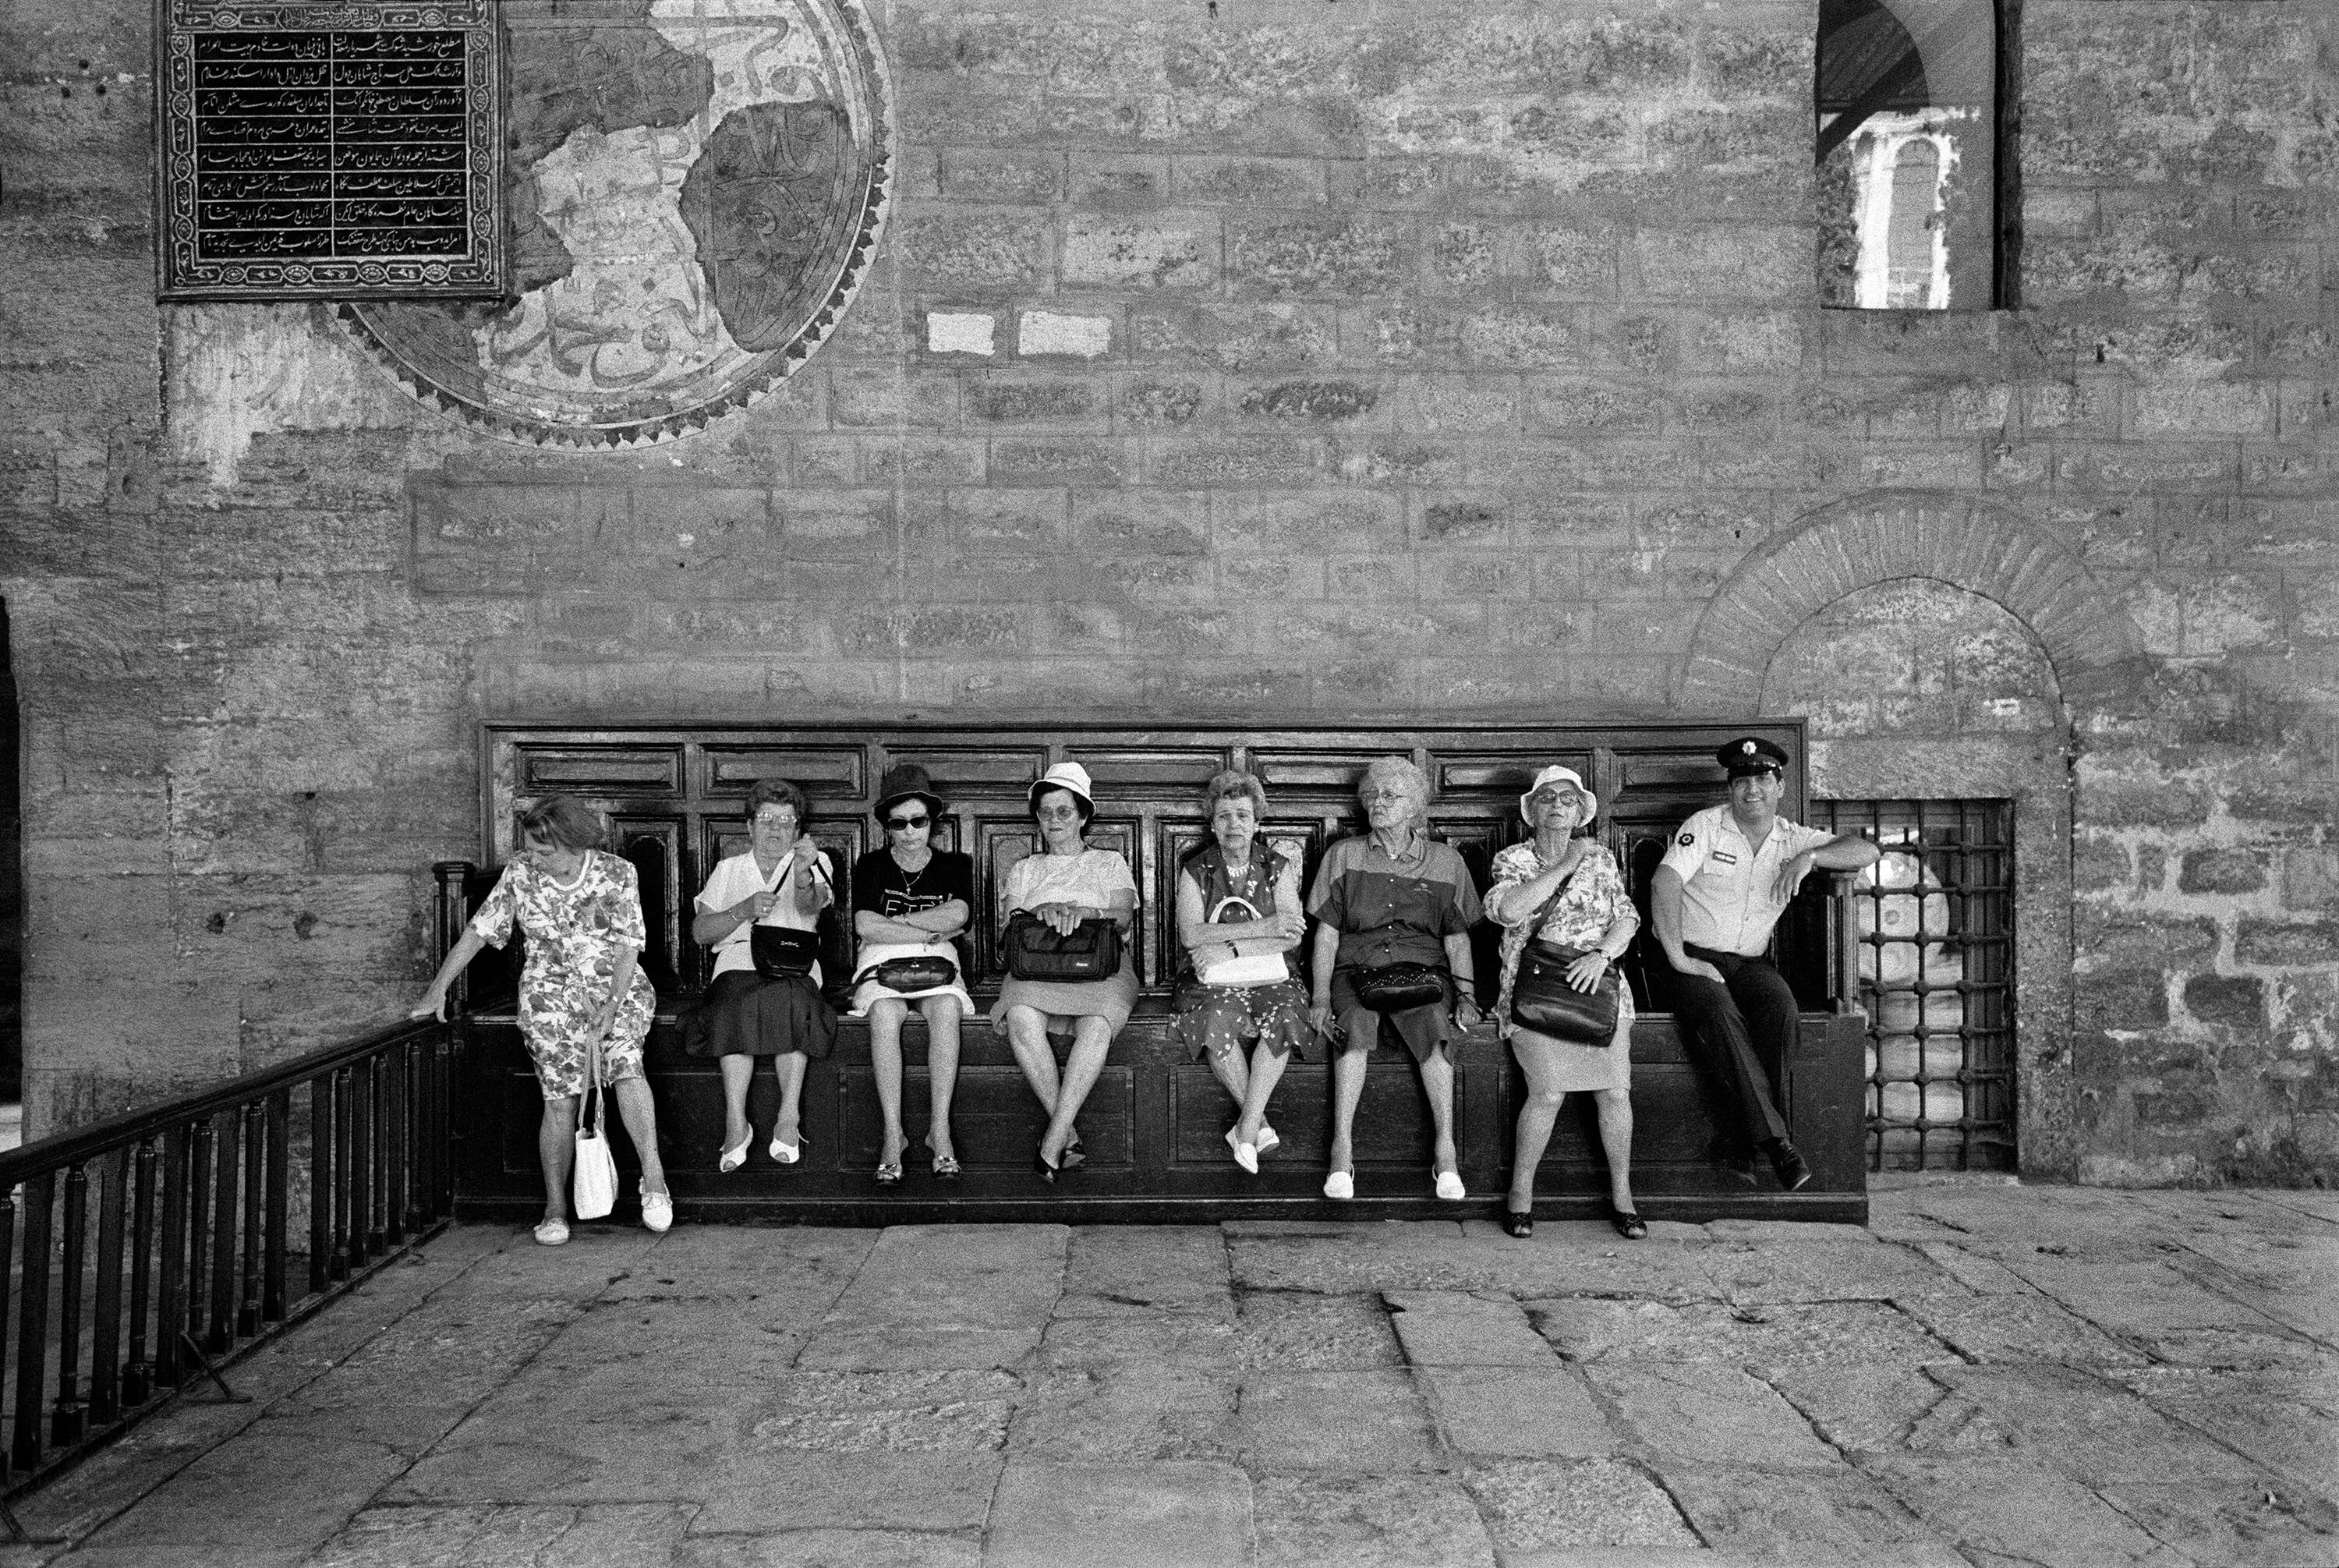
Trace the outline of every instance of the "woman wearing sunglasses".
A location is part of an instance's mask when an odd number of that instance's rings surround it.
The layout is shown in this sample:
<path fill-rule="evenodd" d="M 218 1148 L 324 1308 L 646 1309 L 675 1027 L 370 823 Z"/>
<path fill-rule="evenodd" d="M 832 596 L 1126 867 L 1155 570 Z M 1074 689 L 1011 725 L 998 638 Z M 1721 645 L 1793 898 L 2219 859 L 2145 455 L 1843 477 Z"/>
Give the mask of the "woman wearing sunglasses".
<path fill-rule="evenodd" d="M 696 899 L 692 938 L 716 952 L 714 974 L 702 1003 L 683 1020 L 684 1050 L 692 1056 L 719 1058 L 727 1123 L 717 1169 L 727 1174 L 745 1165 L 755 1135 L 745 1107 L 757 1056 L 771 1057 L 784 1098 L 767 1152 L 779 1164 L 794 1164 L 802 1158 L 801 1094 L 809 1058 L 827 1058 L 834 1047 L 836 1015 L 822 998 L 820 965 L 770 941 L 759 963 L 755 927 L 804 934 L 793 941 L 815 952 L 814 931 L 821 911 L 834 902 L 833 874 L 826 857 L 803 833 L 808 804 L 799 788 L 785 781 L 761 780 L 748 794 L 749 847 L 719 862 Z"/>
<path fill-rule="evenodd" d="M 971 923 L 974 870 L 969 854 L 932 847 L 943 804 L 922 766 L 902 764 L 883 774 L 874 814 L 885 832 L 886 853 L 864 854 L 855 863 L 853 877 L 853 919 L 861 945 L 852 1012 L 868 1018 L 873 1072 L 884 1123 L 883 1146 L 874 1178 L 881 1186 L 899 1184 L 908 1139 L 902 1122 L 903 1073 L 902 1031 L 909 1010 L 914 1006 L 926 1022 L 931 1119 L 925 1139 L 934 1178 L 954 1181 L 962 1174 L 951 1136 L 951 1109 L 959 1060 L 961 1018 L 973 1011 L 958 939 Z"/>

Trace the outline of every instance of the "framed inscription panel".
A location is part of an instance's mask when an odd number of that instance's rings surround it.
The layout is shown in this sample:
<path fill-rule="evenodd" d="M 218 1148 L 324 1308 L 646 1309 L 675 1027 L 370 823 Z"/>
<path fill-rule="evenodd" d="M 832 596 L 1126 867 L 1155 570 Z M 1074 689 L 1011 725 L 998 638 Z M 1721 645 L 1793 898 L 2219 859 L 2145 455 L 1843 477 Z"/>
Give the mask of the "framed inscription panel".
<path fill-rule="evenodd" d="M 159 295 L 165 299 L 500 298 L 508 285 L 501 212 L 502 67 L 494 0 L 447 0 L 447 4 L 341 5 L 302 0 L 252 5 L 162 0 L 159 48 Z"/>

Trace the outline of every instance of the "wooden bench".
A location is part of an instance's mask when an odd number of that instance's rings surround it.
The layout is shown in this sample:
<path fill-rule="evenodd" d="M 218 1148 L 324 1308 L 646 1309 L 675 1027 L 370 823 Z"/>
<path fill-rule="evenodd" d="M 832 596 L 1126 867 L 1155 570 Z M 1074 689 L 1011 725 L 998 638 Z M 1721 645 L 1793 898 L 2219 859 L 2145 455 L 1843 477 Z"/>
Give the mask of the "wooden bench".
<path fill-rule="evenodd" d="M 935 1220 L 1209 1221 L 1225 1218 L 1486 1218 L 1500 1207 L 1523 1078 L 1488 1024 L 1466 1040 L 1457 1059 L 1457 1139 L 1469 1204 L 1442 1204 L 1431 1197 L 1427 1109 L 1409 1060 L 1377 1052 L 1357 1124 L 1357 1199 L 1343 1205 L 1321 1198 L 1329 1126 L 1329 1062 L 1294 1062 L 1268 1111 L 1283 1141 L 1253 1178 L 1234 1167 L 1223 1140 L 1233 1102 L 1173 1038 L 1168 992 L 1178 967 L 1171 884 L 1179 859 L 1204 838 L 1198 794 L 1214 771 L 1245 765 L 1266 781 L 1271 806 L 1262 834 L 1300 847 L 1310 880 L 1324 844 L 1362 826 L 1353 791 L 1373 756 L 1409 754 L 1435 783 L 1431 831 L 1456 846 L 1485 889 L 1491 855 L 1525 833 L 1515 800 L 1545 764 L 1574 766 L 1601 797 L 1600 835 L 1617 854 L 1644 912 L 1643 932 L 1623 966 L 1642 1012 L 1633 1035 L 1634 1188 L 1653 1218 L 1766 1217 L 1856 1222 L 1865 1220 L 1865 1018 L 1841 1003 L 1841 890 L 1809 889 L 1781 925 L 1776 955 L 1806 1007 L 1797 1044 L 1777 1069 L 1781 1103 L 1815 1179 L 1792 1195 L 1716 1164 L 1709 1085 L 1692 1069 L 1668 1008 L 1668 970 L 1645 923 L 1648 879 L 1681 819 L 1722 797 L 1714 747 L 1738 733 L 1769 735 L 1797 759 L 1781 811 L 1798 816 L 1804 803 L 1801 722 L 1758 725 L 1170 730 L 1034 725 L 597 730 L 493 724 L 483 735 L 482 859 L 498 866 L 510 856 L 518 811 L 542 792 L 567 791 L 606 810 L 639 875 L 651 942 L 643 962 L 662 999 L 648 1058 L 671 1187 L 685 1218 L 765 1218 L 848 1226 Z M 904 1122 L 913 1142 L 901 1187 L 873 1185 L 882 1128 L 863 1022 L 845 1021 L 834 1056 L 810 1068 L 804 1100 L 804 1160 L 781 1168 L 763 1153 L 778 1090 L 760 1070 L 750 1107 L 760 1134 L 747 1167 L 727 1177 L 714 1170 L 723 1124 L 717 1067 L 682 1054 L 676 1019 L 707 981 L 708 955 L 687 939 L 693 898 L 716 859 L 745 848 L 744 795 L 759 778 L 788 779 L 811 799 L 810 832 L 848 880 L 854 860 L 883 848 L 870 806 L 883 770 L 903 761 L 925 765 L 950 803 L 935 842 L 972 853 L 982 901 L 970 939 L 982 964 L 995 950 L 989 892 L 1037 840 L 1024 804 L 1029 784 L 1064 759 L 1089 768 L 1098 794 L 1091 843 L 1128 856 L 1143 899 L 1137 932 L 1141 999 L 1080 1120 L 1089 1165 L 1057 1188 L 1040 1183 L 1028 1163 L 1045 1122 L 1005 1044 L 980 1016 L 965 1021 L 953 1121 L 964 1180 L 935 1183 L 919 1146 L 927 1108 L 923 1022 L 905 1028 Z M 509 1000 L 519 944 L 476 962 L 457 1090 L 458 1208 L 467 1216 L 519 1218 L 541 1203 L 535 1143 L 540 1100 Z M 1604 1214 L 1605 1180 L 1587 1096 L 1566 1109 L 1538 1177 L 1538 1211 L 1548 1218 Z M 440 866 L 441 939 L 449 942 L 495 873 L 454 862 Z M 1475 937 L 1487 1001 L 1497 972 L 1491 924 Z M 976 975 L 977 1006 L 987 1008 L 999 981 Z M 631 1193 L 630 1149 L 614 1139 Z"/>

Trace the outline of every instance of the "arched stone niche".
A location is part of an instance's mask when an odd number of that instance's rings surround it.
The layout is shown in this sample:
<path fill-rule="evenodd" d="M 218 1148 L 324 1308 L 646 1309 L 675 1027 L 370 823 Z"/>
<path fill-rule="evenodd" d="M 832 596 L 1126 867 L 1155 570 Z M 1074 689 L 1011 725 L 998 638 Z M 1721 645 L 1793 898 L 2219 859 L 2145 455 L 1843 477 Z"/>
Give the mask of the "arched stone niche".
<path fill-rule="evenodd" d="M 1977 593 L 1931 578 L 1898 578 L 1852 591 L 1810 616 L 1778 643 L 1763 673 L 1758 709 L 1764 715 L 1802 715 L 1809 721 L 1811 789 L 1814 796 L 1837 799 L 2010 799 L 2013 803 L 2016 923 L 2015 980 L 2017 1144 L 2023 1169 L 2040 1173 L 2068 1169 L 2072 1132 L 2068 1115 L 2071 964 L 2068 720 L 2054 668 L 2038 639 L 2012 613 Z"/>
<path fill-rule="evenodd" d="M 1892 491 L 1854 497 L 1809 513 L 1747 556 L 1707 606 L 1693 641 L 1675 705 L 1688 715 L 1806 715 L 1812 722 L 1814 793 L 1825 798 L 2009 798 L 2015 803 L 2017 901 L 2017 1139 L 2024 1172 L 2066 1178 L 2077 1174 L 2078 1142 L 2072 1055 L 2071 706 L 2136 656 L 2137 632 L 2119 603 L 2050 532 L 1989 503 L 1926 492 Z"/>

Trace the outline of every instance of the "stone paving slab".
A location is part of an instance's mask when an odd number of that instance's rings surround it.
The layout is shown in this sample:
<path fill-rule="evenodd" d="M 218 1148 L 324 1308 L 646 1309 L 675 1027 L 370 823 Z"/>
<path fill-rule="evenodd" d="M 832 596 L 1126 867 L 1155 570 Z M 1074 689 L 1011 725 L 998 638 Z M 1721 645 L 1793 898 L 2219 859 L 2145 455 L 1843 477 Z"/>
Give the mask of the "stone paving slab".
<path fill-rule="evenodd" d="M 983 1568 L 1064 1568 L 1068 1564 L 1111 1564 L 1120 1568 L 1191 1568 L 1192 1564 L 1245 1562 L 1250 1558 L 1250 1479 L 1232 1465 L 1189 1463 L 1091 1466 L 1029 1460 L 1013 1464 L 1001 1481 L 996 1520 L 986 1536 Z"/>
<path fill-rule="evenodd" d="M 2339 1347 L 2329 1343 L 2328 1274 L 2339 1218 L 2313 1194 L 2111 1192 L 1966 1181 L 1880 1190 L 1875 1228 L 1673 1224 L 1635 1246 L 1599 1225 L 1545 1224 L 1523 1242 L 1480 1220 L 1163 1228 L 918 1227 L 883 1230 L 591 1226 L 557 1250 L 505 1228 L 460 1228 L 229 1372 L 252 1405 L 186 1400 L 20 1504 L 28 1524 L 65 1542 L 0 1547 L 0 1564 L 517 1568 L 520 1564 L 991 1568 L 1002 1563 L 1460 1564 L 1479 1568 L 1735 1568 L 1735 1564 L 2339 1566 Z"/>
<path fill-rule="evenodd" d="M 1234 1307 L 1226 1240 L 1215 1228 L 1181 1226 L 1085 1228 L 1072 1233 L 1063 1294 L 1055 1307 L 1055 1316 L 1140 1316 L 1158 1312 L 1198 1312 L 1218 1317 L 1232 1316 Z"/>

